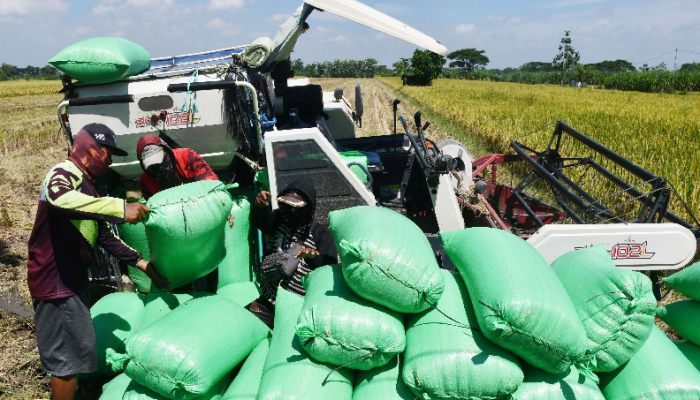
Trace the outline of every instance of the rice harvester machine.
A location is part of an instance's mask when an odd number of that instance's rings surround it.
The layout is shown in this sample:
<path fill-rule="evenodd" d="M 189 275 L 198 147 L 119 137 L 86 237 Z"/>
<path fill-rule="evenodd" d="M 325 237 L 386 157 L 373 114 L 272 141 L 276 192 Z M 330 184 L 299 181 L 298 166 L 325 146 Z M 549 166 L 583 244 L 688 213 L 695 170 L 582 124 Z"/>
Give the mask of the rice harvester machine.
<path fill-rule="evenodd" d="M 321 86 L 311 84 L 308 79 L 294 79 L 290 55 L 298 39 L 309 27 L 306 21 L 312 12 L 328 12 L 445 56 L 448 50 L 435 40 L 413 28 L 355 0 L 306 0 L 279 29 L 274 39 L 260 38 L 252 44 L 198 53 L 152 59 L 148 71 L 118 81 L 99 85 L 74 82 L 64 75 L 64 100 L 58 105 L 58 117 L 69 146 L 80 128 L 89 123 L 104 123 L 116 132 L 120 148 L 135 149 L 138 139 L 145 134 L 156 134 L 172 147 L 194 148 L 222 178 L 253 188 L 256 173 L 266 170 L 274 208 L 278 191 L 302 175 L 314 181 L 318 194 L 317 220 L 327 225 L 329 211 L 362 205 L 389 207 L 411 218 L 426 234 L 444 268 L 451 268 L 438 234 L 471 226 L 490 226 L 508 230 L 532 242 L 549 262 L 569 250 L 588 245 L 630 243 L 612 253 L 618 266 L 636 269 L 677 269 L 687 264 L 695 255 L 698 230 L 667 211 L 668 187 L 654 180 L 658 190 L 645 195 L 612 178 L 627 194 L 643 200 L 645 212 L 636 219 L 613 218 L 612 211 L 572 186 L 565 191 L 560 185 L 563 179 L 558 172 L 570 170 L 571 160 L 558 158 L 558 149 L 537 153 L 519 144 L 514 147 L 518 155 L 495 155 L 473 160 L 466 148 L 455 139 L 435 143 L 425 138 L 430 122 L 423 123 L 420 113 L 414 115 L 415 135 L 401 116 L 403 132 L 374 137 L 356 137 L 364 112 L 360 85 L 356 84 L 354 108 L 340 89 L 323 93 Z M 532 168 L 529 178 L 548 183 L 556 195 L 555 202 L 548 202 L 527 191 L 531 186 L 525 181 L 515 188 L 496 183 L 497 165 L 519 157 Z M 107 193 L 125 196 L 136 192 L 142 170 L 133 150 L 128 157 L 113 157 Z M 645 179 L 653 176 L 617 155 L 613 161 L 630 168 L 632 173 Z M 567 204 L 572 201 L 586 210 L 585 217 L 572 213 Z M 561 122 L 557 132 L 576 132 Z M 493 170 L 490 180 L 483 176 L 488 166 Z M 362 163 L 347 154 L 360 155 Z M 398 101 L 393 102 L 395 121 Z"/>

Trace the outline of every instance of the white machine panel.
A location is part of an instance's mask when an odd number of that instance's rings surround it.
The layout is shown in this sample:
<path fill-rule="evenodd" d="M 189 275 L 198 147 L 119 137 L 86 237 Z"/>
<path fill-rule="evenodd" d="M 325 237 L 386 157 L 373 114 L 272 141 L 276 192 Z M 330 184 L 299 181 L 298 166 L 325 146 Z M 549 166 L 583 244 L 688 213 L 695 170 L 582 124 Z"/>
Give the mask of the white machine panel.
<path fill-rule="evenodd" d="M 76 86 L 76 91 L 80 98 L 130 94 L 135 98 L 133 103 L 85 106 L 69 106 L 67 110 L 73 135 L 77 134 L 81 127 L 91 123 L 103 123 L 112 129 L 117 135 L 118 146 L 129 152 L 127 157 L 113 157 L 114 164 L 110 167 L 125 177 L 138 176 L 143 172 L 136 158 L 136 145 L 140 137 L 146 134 L 158 135 L 161 130 L 181 146 L 194 149 L 214 168 L 224 167 L 230 164 L 233 155 L 220 156 L 222 152 L 228 153 L 238 150 L 238 145 L 228 132 L 223 115 L 223 90 L 210 90 L 193 92 L 198 111 L 194 113 L 191 101 L 187 102 L 186 113 L 182 109 L 185 93 L 167 93 L 168 85 L 176 83 L 187 83 L 190 77 L 171 78 L 167 77 L 153 80 L 123 81 L 105 85 Z M 160 121 L 154 126 L 150 119 L 163 111 L 167 111 L 166 121 Z M 201 74 L 198 82 L 218 80 L 215 76 Z"/>
<path fill-rule="evenodd" d="M 565 253 L 602 244 L 606 246 L 615 265 L 619 267 L 636 270 L 673 270 L 681 268 L 688 264 L 695 256 L 697 245 L 696 238 L 689 230 L 677 224 L 670 223 L 660 224 L 651 224 L 565 225 L 548 225 L 541 228 L 528 240 L 543 256 L 547 262 L 551 263 Z"/>

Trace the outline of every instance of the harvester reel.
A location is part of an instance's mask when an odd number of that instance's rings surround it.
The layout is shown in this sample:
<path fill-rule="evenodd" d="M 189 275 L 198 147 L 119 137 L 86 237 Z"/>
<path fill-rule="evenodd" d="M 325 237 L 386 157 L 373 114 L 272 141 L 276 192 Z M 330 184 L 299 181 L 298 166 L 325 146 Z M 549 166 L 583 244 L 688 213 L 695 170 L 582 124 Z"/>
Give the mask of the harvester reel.
<path fill-rule="evenodd" d="M 450 176 L 451 183 L 456 192 L 463 190 L 467 193 L 472 183 L 471 171 L 472 173 L 472 156 L 464 145 L 458 141 L 453 139 L 443 139 L 437 145 L 438 149 L 445 155 L 452 157 L 456 162 L 456 168 L 451 171 Z"/>

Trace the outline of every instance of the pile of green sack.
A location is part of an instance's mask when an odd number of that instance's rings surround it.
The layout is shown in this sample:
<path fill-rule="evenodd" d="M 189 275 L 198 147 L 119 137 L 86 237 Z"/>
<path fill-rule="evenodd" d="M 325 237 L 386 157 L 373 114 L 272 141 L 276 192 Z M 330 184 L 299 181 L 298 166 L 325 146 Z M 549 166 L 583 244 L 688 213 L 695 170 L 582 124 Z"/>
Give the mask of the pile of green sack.
<path fill-rule="evenodd" d="M 485 227 L 442 233 L 443 248 L 459 271 L 440 270 L 430 243 L 419 227 L 401 214 L 380 207 L 357 207 L 329 213 L 330 227 L 339 255 L 339 264 L 320 267 L 301 279 L 307 294 L 302 298 L 279 287 L 276 299 L 273 332 L 244 307 L 259 295 L 253 276 L 254 264 L 247 253 L 230 262 L 239 266 L 217 293 L 177 294 L 158 292 L 116 293 L 103 298 L 91 309 L 98 341 L 99 376 L 115 376 L 103 389 L 103 399 L 220 399 L 281 400 L 544 399 L 551 400 L 654 399 L 675 400 L 700 398 L 700 288 L 700 263 L 667 279 L 666 283 L 692 299 L 657 308 L 650 280 L 642 273 L 616 268 L 603 245 L 564 254 L 550 265 L 529 243 L 508 232 Z M 159 271 L 171 281 L 192 281 L 234 256 L 212 248 L 204 252 L 196 234 L 205 234 L 228 252 L 236 239 L 248 243 L 250 235 L 250 199 L 215 182 L 181 188 L 184 192 L 165 194 L 149 201 L 156 213 L 145 222 L 145 239 L 132 240 L 132 246 L 147 244 L 153 263 L 172 266 L 173 272 Z M 163 252 L 173 250 L 163 237 L 167 231 L 181 235 L 178 252 L 199 249 L 197 257 L 178 259 L 164 257 Z M 689 341 L 673 343 L 654 324 L 656 314 Z M 235 223 L 246 221 L 239 233 L 226 237 L 226 215 L 229 210 L 236 213 Z"/>

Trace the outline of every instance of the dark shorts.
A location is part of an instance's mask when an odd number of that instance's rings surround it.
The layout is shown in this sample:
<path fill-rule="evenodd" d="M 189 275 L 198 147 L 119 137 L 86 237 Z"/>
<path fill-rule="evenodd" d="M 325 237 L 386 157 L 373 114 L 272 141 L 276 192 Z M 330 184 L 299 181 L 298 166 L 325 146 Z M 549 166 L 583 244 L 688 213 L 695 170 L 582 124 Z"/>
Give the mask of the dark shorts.
<path fill-rule="evenodd" d="M 71 375 L 92 373 L 97 371 L 97 363 L 96 340 L 94 328 L 88 307 L 88 292 L 84 291 L 77 295 L 53 300 L 33 300 L 35 312 L 34 320 L 41 365 L 46 372 L 56 377 L 66 377 Z"/>

